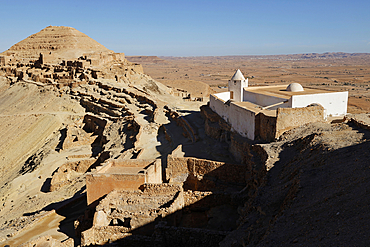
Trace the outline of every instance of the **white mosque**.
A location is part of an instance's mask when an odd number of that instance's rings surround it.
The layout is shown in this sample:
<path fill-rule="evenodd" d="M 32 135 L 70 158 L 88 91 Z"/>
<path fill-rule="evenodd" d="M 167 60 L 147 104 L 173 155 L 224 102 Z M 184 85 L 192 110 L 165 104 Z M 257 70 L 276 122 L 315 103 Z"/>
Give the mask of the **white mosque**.
<path fill-rule="evenodd" d="M 276 123 L 272 127 L 276 129 L 274 139 L 283 133 L 279 126 L 283 123 L 284 127 L 283 129 L 286 130 L 314 121 L 324 121 L 330 116 L 336 117 L 346 115 L 347 111 L 348 95 L 348 91 L 340 92 L 336 92 L 318 89 L 304 88 L 298 83 L 293 83 L 289 85 L 262 86 L 254 87 L 248 87 L 248 80 L 243 75 L 238 69 L 228 83 L 228 91 L 210 95 L 210 107 L 227 122 L 231 125 L 232 129 L 243 136 L 253 140 L 257 137 L 264 136 L 264 131 L 271 132 L 265 128 L 271 128 L 271 121 Z M 302 109 L 314 105 L 321 106 L 321 113 L 312 110 Z M 262 118 L 258 118 L 259 113 L 265 116 Z M 270 122 L 269 124 L 261 122 L 261 120 Z M 292 116 L 286 116 L 288 112 Z"/>

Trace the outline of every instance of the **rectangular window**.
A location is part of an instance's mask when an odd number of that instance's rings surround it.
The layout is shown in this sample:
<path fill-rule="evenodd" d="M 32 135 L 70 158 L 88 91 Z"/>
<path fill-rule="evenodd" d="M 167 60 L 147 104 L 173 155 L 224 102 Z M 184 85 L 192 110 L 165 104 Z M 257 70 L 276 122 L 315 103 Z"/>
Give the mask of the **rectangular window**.
<path fill-rule="evenodd" d="M 233 96 L 234 92 L 232 91 L 230 91 L 230 99 L 231 99 L 235 98 Z"/>

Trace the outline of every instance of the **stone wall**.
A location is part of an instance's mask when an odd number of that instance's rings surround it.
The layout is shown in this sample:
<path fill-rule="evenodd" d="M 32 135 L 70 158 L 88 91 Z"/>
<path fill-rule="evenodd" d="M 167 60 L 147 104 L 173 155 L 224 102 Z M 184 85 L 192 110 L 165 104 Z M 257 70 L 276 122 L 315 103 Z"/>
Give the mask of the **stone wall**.
<path fill-rule="evenodd" d="M 201 106 L 201 113 L 205 120 L 205 126 L 206 134 L 211 137 L 228 143 L 230 154 L 231 152 L 237 162 L 244 165 L 244 174 L 247 187 L 255 188 L 262 183 L 267 171 L 266 168 L 265 163 L 267 159 L 267 154 L 261 145 L 256 145 L 249 139 L 231 131 L 231 129 L 227 123 L 207 106 Z M 266 118 L 261 126 L 269 124 L 270 118 Z M 181 169 L 180 171 L 177 173 L 181 173 Z M 263 131 L 262 127 L 261 131 Z"/>
<path fill-rule="evenodd" d="M 324 121 L 325 114 L 324 111 L 325 111 L 323 107 L 319 105 L 315 105 L 313 106 L 309 106 L 301 108 L 278 108 L 277 111 L 276 129 L 275 138 L 276 139 L 286 131 L 306 124 L 316 122 L 320 122 Z"/>
<path fill-rule="evenodd" d="M 24 80 L 30 80 L 47 84 L 55 84 L 72 85 L 83 82 L 88 82 L 94 79 L 107 79 L 114 80 L 118 82 L 128 83 L 131 78 L 138 74 L 143 74 L 143 69 L 141 65 L 132 63 L 126 60 L 123 55 L 116 53 L 111 54 L 107 53 L 90 55 L 81 57 L 76 60 L 69 60 L 60 62 L 55 53 L 51 52 L 43 52 L 39 54 L 38 60 L 32 61 L 10 61 L 14 57 L 8 56 L 0 56 L 0 69 L 5 72 L 7 77 L 18 77 L 17 81 Z"/>
<path fill-rule="evenodd" d="M 241 105 L 233 102 L 226 102 L 216 96 L 212 95 L 211 94 L 209 108 L 219 115 L 229 127 L 233 131 L 244 137 L 246 137 L 252 140 L 274 141 L 275 140 L 286 131 L 308 123 L 324 121 L 325 115 L 325 111 L 323 107 L 318 105 L 299 108 L 278 108 L 275 110 L 252 110 L 252 106 Z M 214 138 L 219 139 L 221 135 L 226 129 L 220 126 L 221 121 L 212 115 L 206 107 L 203 107 L 202 112 L 206 117 L 205 128 L 206 134 Z"/>
<path fill-rule="evenodd" d="M 138 190 L 141 185 L 145 183 L 145 174 L 87 174 L 86 177 L 87 197 L 87 201 L 89 205 L 97 200 L 115 189 L 122 189 L 124 188 L 130 190 Z"/>
<path fill-rule="evenodd" d="M 147 184 L 141 187 L 142 190 L 130 191 L 125 190 L 119 191 L 113 191 L 106 196 L 99 204 L 96 208 L 93 221 L 93 226 L 89 229 L 81 233 L 81 246 L 87 246 L 93 244 L 103 244 L 118 240 L 131 235 L 127 232 L 143 235 L 150 235 L 154 232 L 154 227 L 157 221 L 163 220 L 172 225 L 176 224 L 177 212 L 181 210 L 184 206 L 184 198 L 181 186 L 165 184 Z"/>
<path fill-rule="evenodd" d="M 348 114 L 343 120 L 347 122 L 353 123 L 354 124 L 358 127 L 366 130 L 370 130 L 370 115 L 368 114 Z"/>
<path fill-rule="evenodd" d="M 276 126 L 277 118 L 274 116 L 268 116 L 262 113 L 260 113 L 256 116 L 255 123 L 255 139 L 258 140 L 273 141 L 275 140 L 276 132 Z"/>
<path fill-rule="evenodd" d="M 184 117 L 180 116 L 178 112 L 174 111 L 167 106 L 164 106 L 165 111 L 166 109 L 166 114 L 173 120 L 175 121 L 178 126 L 182 127 L 183 131 L 183 135 L 188 138 L 193 142 L 196 142 L 198 139 L 198 135 L 196 131 Z"/>
<path fill-rule="evenodd" d="M 201 109 L 201 115 L 205 120 L 205 124 L 204 126 L 206 135 L 212 138 L 220 141 L 224 141 L 228 142 L 230 140 L 230 136 L 231 126 L 208 106 L 207 105 L 203 105 L 200 109 Z"/>
<path fill-rule="evenodd" d="M 103 135 L 104 130 L 107 124 L 107 120 L 102 119 L 98 117 L 86 114 L 83 119 L 78 121 L 67 126 L 66 131 L 66 137 L 64 140 L 62 147 L 63 150 L 83 145 L 90 145 L 95 144 L 101 146 L 105 143 L 105 138 Z"/>
<path fill-rule="evenodd" d="M 130 233 L 127 233 L 127 228 L 122 226 L 123 227 L 96 226 L 98 227 L 93 227 L 85 231 L 81 234 L 81 246 L 98 245 L 102 245 L 107 244 L 131 235 Z"/>
<path fill-rule="evenodd" d="M 133 160 L 110 160 L 103 166 L 98 169 L 96 173 L 90 173 L 86 175 L 87 201 L 90 204 L 107 194 L 116 189 L 121 190 L 123 189 L 128 190 L 139 190 L 141 186 L 147 183 L 162 183 L 162 175 L 161 160 L 145 160 L 135 159 Z"/>
<path fill-rule="evenodd" d="M 184 183 L 184 188 L 190 190 L 199 190 L 203 191 L 219 189 L 221 190 L 225 187 L 222 185 L 245 185 L 245 175 L 246 169 L 244 165 L 230 164 L 223 162 L 219 162 L 189 157 L 174 157 L 170 154 L 167 159 L 166 180 L 170 183 Z"/>
<path fill-rule="evenodd" d="M 94 158 L 90 158 L 90 159 L 75 161 L 68 162 L 59 167 L 57 171 L 52 177 L 49 191 L 50 190 L 51 192 L 57 190 L 62 187 L 71 183 L 73 179 L 86 172 L 86 171 L 98 160 Z"/>

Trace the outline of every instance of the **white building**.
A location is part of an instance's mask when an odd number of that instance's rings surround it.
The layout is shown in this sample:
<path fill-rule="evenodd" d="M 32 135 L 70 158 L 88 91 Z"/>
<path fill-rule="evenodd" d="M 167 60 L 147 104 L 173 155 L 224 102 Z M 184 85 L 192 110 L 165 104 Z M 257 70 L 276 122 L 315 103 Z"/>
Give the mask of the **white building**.
<path fill-rule="evenodd" d="M 320 121 L 320 118 L 327 119 L 328 116 L 344 116 L 347 112 L 348 92 L 335 92 L 331 91 L 307 88 L 303 89 L 301 85 L 297 83 L 293 83 L 289 85 L 248 87 L 248 79 L 245 79 L 240 70 L 237 70 L 229 82 L 228 92 L 214 94 L 210 96 L 210 108 L 214 111 L 230 124 L 233 130 L 245 137 L 254 140 L 256 136 L 264 136 L 263 131 L 270 131 L 263 128 L 263 124 L 256 118 L 258 114 L 262 114 L 266 117 L 275 119 L 276 125 L 275 138 L 282 134 L 282 130 L 279 124 L 287 121 L 288 118 L 284 117 L 281 108 L 297 109 L 289 112 L 297 117 L 289 119 L 290 123 L 284 123 L 285 130 L 287 130 L 309 122 Z M 323 107 L 323 111 L 320 116 L 313 117 L 309 116 L 302 116 L 303 112 L 300 109 L 311 105 L 319 105 Z M 284 110 L 286 115 L 288 110 Z M 313 114 L 312 110 L 311 113 L 304 114 Z"/>

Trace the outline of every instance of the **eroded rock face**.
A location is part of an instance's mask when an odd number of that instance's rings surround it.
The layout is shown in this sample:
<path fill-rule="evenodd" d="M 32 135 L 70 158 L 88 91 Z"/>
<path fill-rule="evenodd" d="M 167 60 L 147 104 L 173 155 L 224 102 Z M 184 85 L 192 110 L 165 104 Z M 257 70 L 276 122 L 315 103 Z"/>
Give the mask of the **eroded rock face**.
<path fill-rule="evenodd" d="M 57 26 L 50 26 L 43 29 L 39 32 L 30 36 L 14 45 L 2 54 L 14 57 L 16 59 L 20 59 L 24 61 L 37 60 L 40 53 L 44 53 L 48 55 L 52 55 L 54 59 L 75 59 L 86 53 L 113 53 L 113 52 L 81 32 L 71 27 Z"/>
<path fill-rule="evenodd" d="M 183 140 L 190 143 L 199 141 L 199 132 L 183 115 L 175 110 L 178 104 L 187 109 L 182 98 L 174 96 L 168 88 L 142 73 L 142 66 L 127 61 L 122 53 L 115 53 L 95 42 L 90 42 L 88 37 L 71 28 L 57 27 L 49 27 L 14 46 L 0 56 L 0 105 L 4 140 L 0 141 L 9 155 L 0 151 L 2 166 L 0 170 L 4 186 L 0 188 L 0 197 L 2 201 L 0 205 L 0 229 L 7 229 L 0 232 L 0 241 L 9 239 L 19 231 L 10 227 L 13 219 L 19 218 L 25 213 L 38 211 L 54 203 L 59 206 L 72 198 L 83 196 L 86 170 L 95 172 L 95 167 L 108 159 L 155 159 L 177 148 L 175 142 L 167 140 Z M 149 199 L 161 194 L 161 188 L 151 187 Z M 119 226 L 120 222 L 117 218 L 109 222 Z M 167 132 L 163 135 L 160 130 L 165 129 L 164 124 L 168 127 Z M 98 220 L 100 227 L 110 227 Z M 73 38 L 79 43 L 74 49 Z M 177 132 L 185 134 L 178 138 Z M 67 39 L 63 44 L 59 39 Z M 31 227 L 32 223 L 24 223 Z M 161 207 L 160 212 L 164 213 Z"/>

